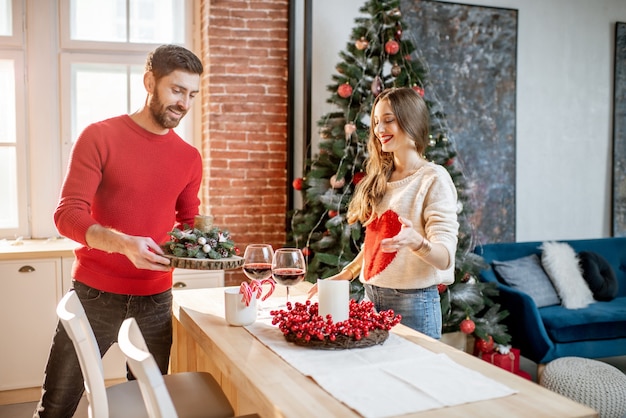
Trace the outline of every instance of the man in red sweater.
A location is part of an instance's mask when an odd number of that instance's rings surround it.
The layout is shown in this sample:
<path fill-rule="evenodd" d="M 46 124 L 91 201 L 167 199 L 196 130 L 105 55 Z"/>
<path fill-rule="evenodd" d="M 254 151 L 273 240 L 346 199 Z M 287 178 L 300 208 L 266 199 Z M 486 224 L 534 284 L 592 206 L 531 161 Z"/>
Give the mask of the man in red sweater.
<path fill-rule="evenodd" d="M 144 106 L 135 113 L 116 117 L 92 124 L 83 131 L 74 147 L 54 218 L 59 233 L 82 244 L 75 252 L 76 258 L 72 273 L 74 290 L 80 298 L 95 334 L 102 356 L 116 340 L 119 328 L 125 318 L 135 317 L 162 373 L 167 373 L 172 339 L 172 270 L 159 245 L 168 239 L 168 232 L 185 224 L 192 225 L 200 203 L 198 194 L 202 178 L 202 161 L 198 150 L 181 139 L 173 130 L 188 111 L 198 91 L 203 67 L 201 61 L 187 49 L 173 45 L 165 45 L 157 48 L 147 56 L 144 80 L 147 96 Z M 59 322 L 49 356 L 41 399 L 34 416 L 70 418 L 76 409 L 84 390 L 82 373 L 71 341 Z"/>

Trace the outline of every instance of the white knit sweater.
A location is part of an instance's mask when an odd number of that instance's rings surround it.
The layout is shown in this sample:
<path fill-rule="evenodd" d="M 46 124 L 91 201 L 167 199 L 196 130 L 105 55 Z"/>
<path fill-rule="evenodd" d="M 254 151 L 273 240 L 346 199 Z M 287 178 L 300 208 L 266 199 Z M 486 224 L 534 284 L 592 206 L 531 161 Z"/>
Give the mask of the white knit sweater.
<path fill-rule="evenodd" d="M 380 215 L 376 220 L 367 226 L 365 240 L 363 246 L 364 258 L 360 276 L 361 282 L 386 288 L 407 289 L 424 288 L 441 283 L 450 284 L 454 282 L 454 264 L 459 224 L 457 220 L 457 192 L 451 177 L 442 166 L 432 163 L 428 163 L 410 176 L 398 181 L 388 182 L 386 194 L 375 210 Z M 424 261 L 406 246 L 395 253 L 383 253 L 380 249 L 380 241 L 384 238 L 391 238 L 399 232 L 401 227 L 398 216 L 411 220 L 415 229 L 433 243 L 443 244 L 449 252 L 450 264 L 446 270 L 439 270 Z"/>

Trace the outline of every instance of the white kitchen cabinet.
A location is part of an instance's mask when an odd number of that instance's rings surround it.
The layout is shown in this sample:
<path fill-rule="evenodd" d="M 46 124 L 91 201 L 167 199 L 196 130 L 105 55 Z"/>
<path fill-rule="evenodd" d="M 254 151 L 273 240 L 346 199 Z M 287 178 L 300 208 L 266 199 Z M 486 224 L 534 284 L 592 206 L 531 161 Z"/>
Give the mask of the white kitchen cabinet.
<path fill-rule="evenodd" d="M 202 288 L 220 287 L 224 286 L 224 270 L 198 270 L 180 269 L 178 268 L 174 270 L 173 277 L 173 289 L 178 290 Z"/>
<path fill-rule="evenodd" d="M 0 334 L 2 338 L 0 345 L 0 391 L 35 387 L 39 387 L 43 380 L 45 367 L 57 322 L 56 307 L 58 302 L 72 284 L 71 270 L 74 259 L 72 251 L 77 244 L 64 238 L 55 240 L 26 240 L 18 245 L 0 240 Z M 224 286 L 224 272 L 220 270 L 213 271 L 176 269 L 173 275 L 173 282 L 175 290 Z M 122 379 L 126 377 L 125 359 L 116 343 L 103 358 L 103 366 L 106 379 Z"/>
<path fill-rule="evenodd" d="M 0 333 L 2 340 L 0 347 L 0 390 L 4 390 L 40 386 L 43 380 L 44 370 L 57 321 L 56 310 L 57 302 L 62 295 L 61 279 L 62 275 L 61 258 L 53 258 L 7 261 L 0 261 L 1 290 L 0 295 Z"/>

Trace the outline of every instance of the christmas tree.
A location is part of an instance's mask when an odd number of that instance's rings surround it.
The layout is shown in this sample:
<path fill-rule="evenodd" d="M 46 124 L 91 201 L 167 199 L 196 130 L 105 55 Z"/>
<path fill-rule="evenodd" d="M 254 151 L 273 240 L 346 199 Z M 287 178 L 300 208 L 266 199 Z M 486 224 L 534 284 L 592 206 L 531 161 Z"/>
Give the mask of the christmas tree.
<path fill-rule="evenodd" d="M 473 253 L 474 237 L 470 216 L 472 211 L 465 178 L 453 142 L 449 137 L 445 114 L 441 106 L 429 92 L 426 65 L 421 60 L 412 41 L 403 36 L 403 22 L 398 0 L 370 0 L 359 11 L 365 16 L 356 18 L 350 41 L 340 55 L 332 83 L 327 86 L 330 96 L 326 101 L 338 110 L 329 112 L 318 121 L 320 140 L 318 154 L 306 163 L 303 176 L 294 180 L 293 187 L 303 194 L 303 207 L 292 212 L 288 235 L 290 244 L 301 249 L 308 260 L 307 280 L 314 282 L 318 278 L 326 278 L 337 273 L 357 255 L 364 238 L 364 231 L 360 223 L 348 224 L 346 220 L 346 210 L 355 187 L 364 176 L 364 163 L 366 159 L 370 112 L 375 97 L 386 88 L 410 86 L 425 98 L 430 111 L 430 142 L 425 158 L 445 167 L 450 174 L 457 188 L 458 198 L 459 241 L 457 247 L 454 284 L 440 287 L 444 332 L 462 331 L 488 341 L 492 338 L 498 344 L 508 344 L 510 337 L 500 322 L 507 314 L 491 299 L 498 294 L 495 284 L 480 283 L 477 279 L 478 272 L 487 267 L 481 257 Z M 351 296 L 359 301 L 363 296 L 363 288 L 357 279 L 351 282 Z"/>

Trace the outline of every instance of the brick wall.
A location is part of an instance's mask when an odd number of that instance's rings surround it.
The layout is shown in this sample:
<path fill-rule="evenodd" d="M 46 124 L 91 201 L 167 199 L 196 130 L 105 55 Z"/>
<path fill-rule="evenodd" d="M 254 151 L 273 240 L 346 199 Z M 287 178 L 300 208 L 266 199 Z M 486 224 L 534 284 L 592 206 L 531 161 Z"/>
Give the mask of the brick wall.
<path fill-rule="evenodd" d="M 202 109 L 202 136 L 205 173 L 205 184 L 203 188 L 203 213 L 214 214 L 216 225 L 231 232 L 233 239 L 242 252 L 249 243 L 268 243 L 277 248 L 285 243 L 285 222 L 287 198 L 287 132 L 288 0 L 203 0 L 200 7 L 202 44 L 201 53 L 205 68 L 202 83 L 203 96 Z M 246 278 L 240 269 L 226 272 L 226 285 L 237 285 Z"/>

